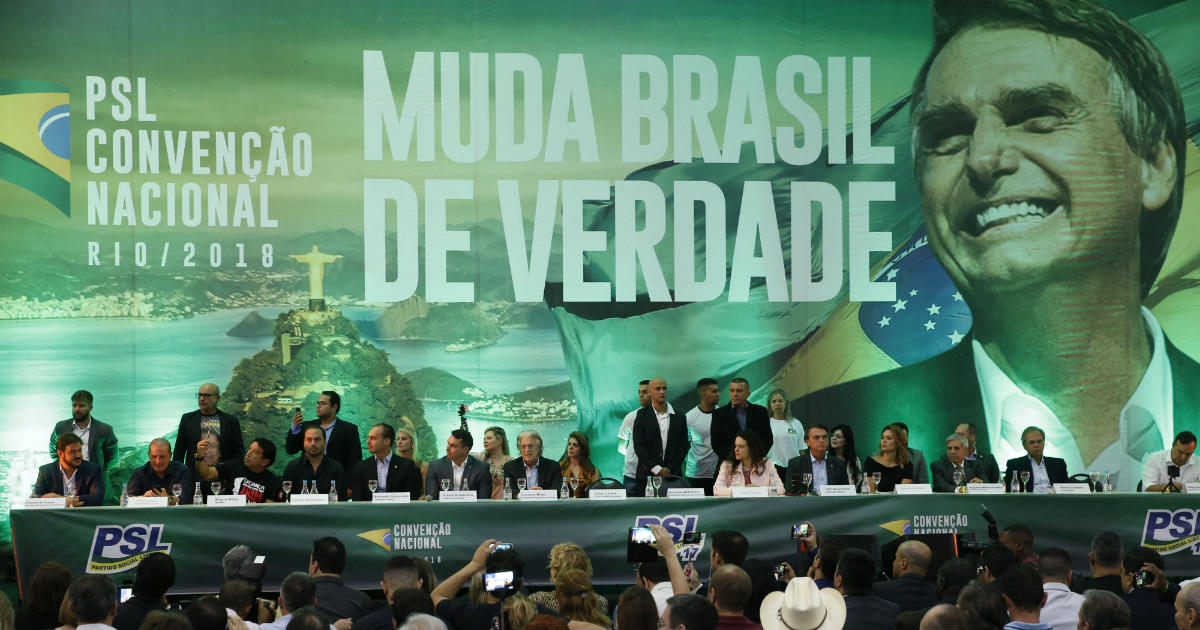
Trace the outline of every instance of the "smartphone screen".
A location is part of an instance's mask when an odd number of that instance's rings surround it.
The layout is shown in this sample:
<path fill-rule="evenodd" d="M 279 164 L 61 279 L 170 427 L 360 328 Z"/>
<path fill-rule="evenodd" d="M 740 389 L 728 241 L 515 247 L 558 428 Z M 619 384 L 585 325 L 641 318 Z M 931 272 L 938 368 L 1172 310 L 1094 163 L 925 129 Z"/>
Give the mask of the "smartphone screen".
<path fill-rule="evenodd" d="M 505 550 L 513 550 L 513 543 L 499 542 L 494 545 L 490 553 L 494 553 L 498 551 Z"/>
<path fill-rule="evenodd" d="M 119 591 L 119 601 L 123 603 L 132 597 L 132 588 L 120 588 Z"/>
<path fill-rule="evenodd" d="M 800 539 L 809 536 L 810 530 L 808 523 L 801 523 L 799 524 L 795 524 L 792 529 L 792 540 Z"/>
<path fill-rule="evenodd" d="M 654 544 L 655 540 L 653 533 L 648 527 L 634 527 L 630 529 L 630 542 L 637 543 Z"/>
<path fill-rule="evenodd" d="M 701 533 L 697 531 L 690 531 L 688 532 L 684 532 L 681 538 L 681 544 L 698 544 L 701 539 Z"/>
<path fill-rule="evenodd" d="M 504 572 L 486 573 L 484 577 L 485 588 L 487 592 L 492 592 L 504 590 L 512 586 L 514 579 L 514 571 L 502 571 Z"/>

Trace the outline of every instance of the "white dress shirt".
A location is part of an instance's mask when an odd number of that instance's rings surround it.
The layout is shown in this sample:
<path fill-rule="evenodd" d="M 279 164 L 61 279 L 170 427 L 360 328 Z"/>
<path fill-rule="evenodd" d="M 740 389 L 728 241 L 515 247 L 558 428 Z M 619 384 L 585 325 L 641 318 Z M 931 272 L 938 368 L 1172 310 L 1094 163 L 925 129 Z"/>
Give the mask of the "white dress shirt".
<path fill-rule="evenodd" d="M 381 461 L 376 455 L 375 460 L 377 475 L 378 490 L 382 491 L 386 491 L 386 485 L 390 461 L 392 454 L 389 452 L 387 456 Z"/>
<path fill-rule="evenodd" d="M 82 452 L 84 460 L 90 460 L 89 453 L 90 431 L 92 424 L 90 417 L 86 427 L 82 427 L 75 421 L 72 422 L 72 432 L 82 440 Z"/>
<path fill-rule="evenodd" d="M 1052 626 L 1056 630 L 1076 630 L 1079 618 L 1078 612 L 1084 600 L 1084 596 L 1073 592 L 1064 584 L 1057 582 L 1047 582 L 1042 585 L 1047 598 L 1045 604 L 1041 610 L 1039 621 L 1044 624 Z"/>
<path fill-rule="evenodd" d="M 666 412 L 660 414 L 651 404 L 651 408 L 655 415 L 658 425 L 660 431 L 662 450 L 661 454 L 665 456 L 665 450 L 667 446 L 667 438 L 670 426 L 670 417 L 671 411 L 669 407 Z M 661 466 L 656 466 L 650 471 L 656 476 L 662 468 Z M 677 474 L 680 471 L 672 471 Z"/>
<path fill-rule="evenodd" d="M 1168 447 L 1174 439 L 1172 377 L 1161 326 L 1149 310 L 1141 306 L 1141 312 L 1152 341 L 1152 356 L 1139 384 L 1120 412 L 1119 429 L 1111 443 L 1091 462 L 1084 462 L 1073 435 L 1041 400 L 1022 391 L 995 363 L 976 339 L 972 341 L 975 366 L 986 418 L 990 444 L 998 462 L 1024 455 L 1020 437 L 1022 429 L 1033 424 L 1046 431 L 1045 454 L 1064 458 L 1068 472 L 1109 471 L 1116 491 L 1134 491 L 1143 471 L 1142 462 L 1147 454 Z"/>
<path fill-rule="evenodd" d="M 465 458 L 461 464 L 456 464 L 451 460 L 453 480 L 453 487 L 450 489 L 456 491 L 461 489 L 463 484 L 463 478 L 467 461 Z"/>
<path fill-rule="evenodd" d="M 1169 480 L 1166 467 L 1175 463 L 1170 458 L 1171 448 L 1150 454 L 1147 458 L 1143 468 L 1142 479 L 1144 488 L 1156 485 L 1165 485 Z M 1180 485 L 1189 482 L 1200 482 L 1200 459 L 1193 455 L 1179 469 L 1179 474 L 1174 480 Z"/>

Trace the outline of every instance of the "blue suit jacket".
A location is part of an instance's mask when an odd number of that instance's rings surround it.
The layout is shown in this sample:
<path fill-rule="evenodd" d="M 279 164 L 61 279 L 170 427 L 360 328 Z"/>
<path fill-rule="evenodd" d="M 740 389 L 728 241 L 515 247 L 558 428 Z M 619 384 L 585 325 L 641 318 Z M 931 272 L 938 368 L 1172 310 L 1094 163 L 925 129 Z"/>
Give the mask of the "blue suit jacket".
<path fill-rule="evenodd" d="M 85 460 L 75 472 L 75 485 L 78 497 L 86 506 L 98 506 L 103 503 L 105 496 L 105 485 L 102 472 L 99 466 Z M 50 493 L 65 495 L 62 474 L 57 460 L 40 467 L 35 487 L 35 491 L 38 496 Z"/>

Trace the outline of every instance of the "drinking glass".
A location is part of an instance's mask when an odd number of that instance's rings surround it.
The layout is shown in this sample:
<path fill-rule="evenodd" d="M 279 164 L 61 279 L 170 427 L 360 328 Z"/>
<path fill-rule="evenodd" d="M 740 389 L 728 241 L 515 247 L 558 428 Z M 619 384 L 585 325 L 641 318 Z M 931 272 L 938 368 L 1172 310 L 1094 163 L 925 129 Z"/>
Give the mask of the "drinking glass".
<path fill-rule="evenodd" d="M 525 478 L 522 477 L 517 479 L 517 484 L 518 492 L 522 492 L 526 489 L 527 483 Z"/>
<path fill-rule="evenodd" d="M 576 490 L 579 484 L 579 479 L 573 475 L 568 478 L 568 487 L 570 491 L 570 497 L 575 498 L 576 494 Z"/>
<path fill-rule="evenodd" d="M 953 480 L 956 488 L 960 487 L 964 485 L 965 476 L 963 470 L 955 470 L 953 473 Z"/>
<path fill-rule="evenodd" d="M 293 488 L 293 484 L 291 480 L 284 480 L 282 483 L 282 489 L 285 494 L 285 502 L 290 502 L 290 494 Z"/>
<path fill-rule="evenodd" d="M 220 495 L 223 488 L 223 482 L 219 481 L 213 481 L 211 484 L 212 493 L 215 495 Z"/>
<path fill-rule="evenodd" d="M 452 480 L 447 478 L 440 479 L 440 487 L 443 492 L 450 490 Z"/>
<path fill-rule="evenodd" d="M 73 499 L 77 497 L 77 488 L 73 485 L 68 485 L 65 489 L 65 496 L 70 499 Z"/>
<path fill-rule="evenodd" d="M 1031 478 L 1031 471 L 1021 471 L 1020 476 L 1022 484 L 1022 490 L 1024 493 L 1024 489 L 1029 482 Z M 1032 491 L 1032 488 L 1029 490 Z"/>
<path fill-rule="evenodd" d="M 811 473 L 804 473 L 802 477 L 803 492 L 807 494 L 812 492 L 812 485 L 813 477 Z"/>
<path fill-rule="evenodd" d="M 872 472 L 871 477 L 873 484 L 872 493 L 878 493 L 879 491 L 878 487 L 881 481 L 881 472 Z"/>
<path fill-rule="evenodd" d="M 182 491 L 182 483 L 174 483 L 171 488 L 173 498 L 178 501 L 181 495 Z"/>
<path fill-rule="evenodd" d="M 659 497 L 659 493 L 662 483 L 662 478 L 659 476 L 654 476 L 652 479 L 653 488 L 654 486 L 655 497 Z"/>
<path fill-rule="evenodd" d="M 368 487 L 370 492 L 374 495 L 378 488 L 378 481 L 374 479 L 370 479 L 368 482 Z"/>
<path fill-rule="evenodd" d="M 1089 478 L 1091 482 L 1092 486 L 1091 490 L 1094 492 L 1100 491 L 1100 473 L 1097 471 L 1093 471 L 1088 473 Z"/>

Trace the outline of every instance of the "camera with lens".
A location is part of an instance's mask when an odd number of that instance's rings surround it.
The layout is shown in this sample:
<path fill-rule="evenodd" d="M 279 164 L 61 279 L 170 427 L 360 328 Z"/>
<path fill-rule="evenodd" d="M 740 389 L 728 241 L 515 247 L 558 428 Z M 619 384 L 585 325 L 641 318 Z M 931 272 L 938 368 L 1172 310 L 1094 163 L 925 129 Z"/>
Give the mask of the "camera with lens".
<path fill-rule="evenodd" d="M 988 523 L 988 539 L 984 541 L 977 540 L 974 534 L 957 535 L 957 552 L 959 556 L 969 553 L 973 553 L 978 554 L 985 548 L 990 545 L 999 543 L 999 534 L 996 520 L 985 505 L 981 504 L 979 506 L 983 509 L 982 516 Z"/>

